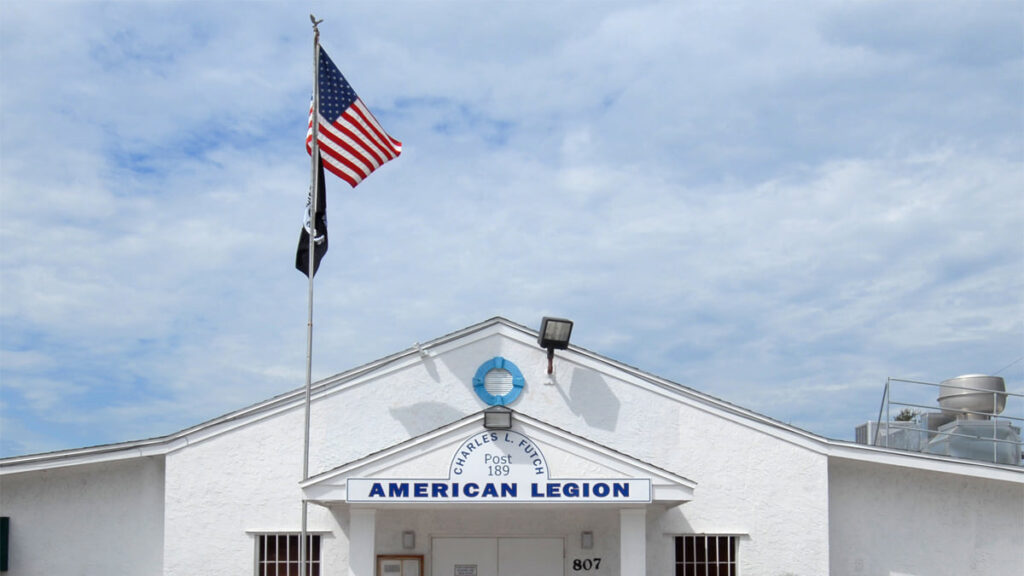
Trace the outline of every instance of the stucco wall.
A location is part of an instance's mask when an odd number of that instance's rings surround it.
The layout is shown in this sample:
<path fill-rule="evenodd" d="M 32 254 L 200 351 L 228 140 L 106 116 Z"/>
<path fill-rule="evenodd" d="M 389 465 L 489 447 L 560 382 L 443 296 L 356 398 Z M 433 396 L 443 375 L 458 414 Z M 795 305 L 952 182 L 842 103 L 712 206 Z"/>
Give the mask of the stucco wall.
<path fill-rule="evenodd" d="M 829 533 L 831 540 L 831 576 L 929 576 L 939 574 L 973 575 L 1024 574 L 1024 485 L 847 460 L 835 460 L 829 467 L 830 491 Z"/>
<path fill-rule="evenodd" d="M 655 531 L 661 533 L 734 534 L 739 536 L 738 551 L 744 573 L 772 575 L 813 576 L 827 574 L 829 556 L 827 458 L 808 449 L 699 411 L 680 410 L 679 441 L 673 448 L 677 453 L 679 472 L 697 483 L 693 501 L 667 511 L 661 518 Z M 670 574 L 670 551 L 651 562 L 657 574 Z"/>
<path fill-rule="evenodd" d="M 0 509 L 5 517 L 10 515 L 9 574 L 20 576 L 61 576 L 127 574 L 142 576 L 161 574 L 163 550 L 163 458 L 153 457 L 30 472 L 0 476 Z"/>
<path fill-rule="evenodd" d="M 312 456 L 315 470 L 325 470 L 438 427 L 485 408 L 472 389 L 472 379 L 478 366 L 499 354 L 517 364 L 527 380 L 526 388 L 512 409 L 698 482 L 693 502 L 664 511 L 658 507 L 648 512 L 648 571 L 652 574 L 672 574 L 673 535 L 688 533 L 722 533 L 739 535 L 743 567 L 753 573 L 816 576 L 827 573 L 829 561 L 827 459 L 824 455 L 721 416 L 699 403 L 687 404 L 667 393 L 615 378 L 607 366 L 556 357 L 554 377 L 547 377 L 545 353 L 532 344 L 491 336 L 432 357 L 418 358 L 389 374 L 386 381 L 372 381 L 329 396 L 315 403 Z M 460 522 L 452 518 L 436 528 L 447 535 L 458 534 Z M 605 564 L 599 574 L 618 574 L 618 562 Z M 595 531 L 619 530 L 616 515 L 610 526 L 590 527 Z M 557 475 L 572 476 L 572 472 L 552 469 Z M 558 532 L 558 524 L 552 520 L 547 527 Z M 617 548 L 608 555 L 617 558 Z"/>
<path fill-rule="evenodd" d="M 166 540 L 165 574 L 169 576 L 195 576 L 250 573 L 254 566 L 256 534 L 298 532 L 301 528 L 301 493 L 298 485 L 302 475 L 303 410 L 294 409 L 191 445 L 167 455 L 165 528 Z M 309 530 L 332 531 L 338 527 L 329 512 L 319 507 L 310 506 Z"/>
<path fill-rule="evenodd" d="M 648 511 L 648 574 L 673 574 L 673 535 L 698 533 L 739 535 L 739 552 L 745 573 L 800 576 L 818 576 L 827 573 L 829 559 L 827 457 L 799 443 L 803 439 L 783 440 L 789 433 L 776 430 L 777 437 L 764 431 L 770 424 L 758 428 L 741 417 L 727 417 L 697 400 L 647 384 L 631 382 L 613 377 L 616 372 L 599 363 L 556 361 L 556 373 L 550 384 L 532 347 L 506 341 L 503 353 L 523 368 L 534 388 L 513 408 L 696 482 L 693 501 L 662 511 L 656 507 Z"/>
<path fill-rule="evenodd" d="M 739 534 L 743 567 L 765 574 L 823 574 L 828 566 L 826 462 L 824 456 L 709 412 L 707 408 L 680 403 L 670 396 L 610 376 L 606 366 L 593 366 L 556 358 L 556 373 L 549 379 L 542 349 L 494 335 L 425 357 L 412 357 L 380 378 L 350 384 L 313 402 L 311 468 L 313 474 L 367 455 L 484 409 L 471 384 L 477 367 L 498 354 L 516 363 L 527 379 L 527 387 L 512 408 L 698 482 L 693 502 L 667 510 L 654 508 L 648 512 L 648 567 L 651 574 L 671 573 L 673 534 L 701 532 Z M 293 409 L 167 455 L 167 575 L 234 573 L 253 564 L 253 534 L 262 531 L 293 531 L 299 528 L 300 515 L 298 481 L 301 474 L 302 409 Z M 464 514 L 418 512 L 412 515 L 382 513 L 378 520 L 378 539 L 394 538 L 407 523 L 421 535 L 416 548 L 425 549 L 431 535 L 537 533 L 566 536 L 568 551 L 578 546 L 579 530 L 594 530 L 604 562 L 595 576 L 618 574 L 618 510 L 603 510 L 595 518 L 582 511 L 546 515 L 534 507 L 515 513 L 470 509 Z M 311 506 L 310 529 L 334 531 L 323 543 L 324 568 L 344 570 L 347 564 L 348 520 L 346 511 Z M 211 558 L 200 557 L 198 550 L 218 550 Z M 438 476 L 446 466 L 437 471 L 422 471 L 426 477 Z M 452 455 L 444 453 L 437 462 L 446 464 Z M 556 470 L 556 475 L 573 476 L 570 470 Z M 522 526 L 508 521 L 521 516 Z M 499 528 L 487 528 L 499 517 Z"/>
<path fill-rule="evenodd" d="M 473 389 L 472 379 L 479 365 L 502 353 L 502 338 L 495 335 L 428 357 L 412 357 L 389 369 L 385 376 L 367 381 L 350 383 L 315 401 L 311 415 L 311 440 L 310 453 L 312 474 L 328 470 L 451 423 L 486 407 L 477 397 Z"/>
<path fill-rule="evenodd" d="M 298 406 L 195 443 L 167 455 L 166 570 L 168 576 L 234 574 L 253 569 L 255 534 L 262 532 L 298 532 L 301 526 L 301 490 L 304 410 Z M 380 450 L 456 420 L 481 408 L 463 382 L 449 377 L 446 362 L 482 362 L 497 354 L 493 337 L 436 362 L 413 359 L 383 376 L 364 383 L 355 382 L 313 401 L 311 413 L 310 471 L 313 475 Z M 347 574 L 348 554 L 348 514 L 313 505 L 309 507 L 309 530 L 328 533 L 321 544 L 324 574 Z"/>

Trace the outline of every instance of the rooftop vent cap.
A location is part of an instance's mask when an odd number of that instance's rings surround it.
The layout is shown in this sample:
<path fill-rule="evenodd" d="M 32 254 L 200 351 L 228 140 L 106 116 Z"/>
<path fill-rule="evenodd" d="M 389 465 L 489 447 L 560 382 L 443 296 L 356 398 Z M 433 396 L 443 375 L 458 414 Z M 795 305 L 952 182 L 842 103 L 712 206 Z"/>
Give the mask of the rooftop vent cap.
<path fill-rule="evenodd" d="M 958 418 L 972 420 L 988 420 L 990 416 L 999 414 L 1004 410 L 1006 402 L 1005 383 L 1003 377 L 991 376 L 979 374 L 968 374 L 949 379 L 941 382 L 938 402 L 945 413 L 955 413 Z"/>

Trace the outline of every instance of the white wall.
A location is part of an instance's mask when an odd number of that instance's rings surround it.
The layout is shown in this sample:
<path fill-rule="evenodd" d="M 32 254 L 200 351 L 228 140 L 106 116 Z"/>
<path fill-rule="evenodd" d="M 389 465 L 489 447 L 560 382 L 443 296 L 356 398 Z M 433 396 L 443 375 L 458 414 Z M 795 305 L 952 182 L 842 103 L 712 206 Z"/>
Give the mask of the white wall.
<path fill-rule="evenodd" d="M 744 573 L 759 574 L 813 576 L 827 574 L 829 558 L 827 460 L 825 456 L 767 435 L 700 412 L 682 411 L 677 442 L 673 448 L 677 453 L 679 473 L 698 483 L 692 501 L 665 512 L 654 532 L 673 534 L 733 534 L 739 536 L 738 550 Z M 648 562 L 654 574 L 670 574 L 670 552 Z"/>
<path fill-rule="evenodd" d="M 163 535 L 163 460 L 157 456 L 0 476 L 0 514 L 10 517 L 9 574 L 19 576 L 132 575 L 144 576 L 161 574 Z"/>
<path fill-rule="evenodd" d="M 253 568 L 256 532 L 298 532 L 301 526 L 301 492 L 304 410 L 301 404 L 292 408 L 216 436 L 196 442 L 167 455 L 166 553 L 165 574 L 169 576 L 193 576 L 247 573 Z M 496 355 L 498 338 L 490 337 L 436 362 L 410 358 L 404 365 L 365 383 L 356 383 L 314 400 L 311 412 L 311 476 L 375 452 L 448 423 L 481 409 L 472 391 L 472 375 L 478 365 Z M 330 532 L 322 541 L 323 574 L 347 574 L 348 565 L 348 514 L 310 505 L 309 530 Z M 473 363 L 466 382 L 449 374 L 446 362 Z"/>
<path fill-rule="evenodd" d="M 829 466 L 830 502 L 831 576 L 928 576 L 937 574 L 978 575 L 1024 574 L 1024 485 L 846 460 L 836 460 Z"/>
<path fill-rule="evenodd" d="M 315 401 L 311 415 L 311 473 L 315 475 L 451 423 L 486 408 L 473 391 L 472 379 L 479 365 L 502 353 L 502 338 L 491 336 L 444 353 L 425 358 L 412 356 L 390 369 L 385 376 L 367 381 L 347 384 L 341 389 Z"/>
<path fill-rule="evenodd" d="M 554 382 L 546 384 L 544 353 L 530 346 L 506 341 L 503 353 L 527 374 L 528 389 L 513 408 L 696 482 L 693 501 L 662 511 L 654 508 L 648 512 L 648 574 L 673 574 L 673 534 L 740 534 L 739 551 L 745 571 L 754 574 L 786 574 L 796 576 L 819 576 L 827 573 L 829 563 L 827 457 L 800 444 L 804 439 L 782 430 L 775 430 L 781 437 L 794 436 L 791 443 L 738 419 L 731 419 L 699 402 L 648 384 L 639 384 L 614 378 L 615 371 L 594 363 L 573 363 L 571 358 L 556 358 Z"/>
<path fill-rule="evenodd" d="M 707 408 L 687 405 L 666 394 L 611 377 L 606 367 L 575 362 L 564 354 L 556 358 L 554 378 L 547 377 L 545 352 L 532 344 L 492 336 L 433 358 L 416 359 L 383 381 L 374 381 L 328 397 L 314 405 L 314 460 L 319 471 L 374 452 L 485 408 L 472 389 L 472 379 L 478 366 L 498 354 L 517 364 L 528 384 L 511 408 L 697 482 L 694 501 L 664 512 L 657 508 L 648 513 L 648 571 L 652 574 L 671 574 L 674 533 L 739 533 L 744 568 L 754 573 L 818 576 L 827 572 L 829 566 L 827 456 L 711 413 Z M 450 536 L 464 526 L 445 512 L 438 512 L 448 520 L 437 528 Z M 618 561 L 605 563 L 598 576 L 617 574 Z M 607 525 L 592 530 L 618 533 L 617 512 Z M 618 557 L 617 538 L 612 551 L 601 552 L 608 558 Z M 572 471 L 552 469 L 556 476 L 573 476 Z M 470 535 L 477 525 L 464 525 Z M 378 517 L 378 530 L 385 522 Z"/>
<path fill-rule="evenodd" d="M 303 412 L 300 408 L 291 410 L 191 445 L 167 455 L 165 527 L 166 543 L 164 573 L 169 576 L 194 576 L 234 574 L 248 574 L 254 569 L 256 533 L 298 533 L 301 528 L 301 499 Z M 310 506 L 309 530 L 332 531 L 338 527 L 329 512 L 317 506 Z"/>

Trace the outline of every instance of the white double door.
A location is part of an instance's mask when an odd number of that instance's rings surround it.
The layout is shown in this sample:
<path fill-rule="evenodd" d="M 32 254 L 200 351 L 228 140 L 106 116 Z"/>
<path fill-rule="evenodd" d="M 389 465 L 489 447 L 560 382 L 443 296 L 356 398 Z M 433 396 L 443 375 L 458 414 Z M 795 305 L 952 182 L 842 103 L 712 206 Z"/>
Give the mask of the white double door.
<path fill-rule="evenodd" d="M 470 537 L 466 538 L 433 538 L 432 543 L 432 576 L 564 576 L 564 542 L 562 538 L 503 537 L 498 538 Z"/>

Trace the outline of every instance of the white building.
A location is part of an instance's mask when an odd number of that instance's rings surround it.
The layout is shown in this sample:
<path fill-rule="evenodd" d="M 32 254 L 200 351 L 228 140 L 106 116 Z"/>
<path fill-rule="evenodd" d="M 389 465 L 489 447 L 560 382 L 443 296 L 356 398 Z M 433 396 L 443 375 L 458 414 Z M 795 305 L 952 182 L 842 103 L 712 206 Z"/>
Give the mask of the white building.
<path fill-rule="evenodd" d="M 302 388 L 162 438 L 0 460 L 0 515 L 10 518 L 8 573 L 15 575 L 188 575 L 294 574 L 305 498 L 314 574 L 371 576 L 662 575 L 988 575 L 1024 573 L 1024 468 L 860 445 L 823 438 L 574 346 L 556 353 L 552 375 L 534 331 L 498 317 L 312 385 L 309 480 L 302 482 L 305 405 Z M 503 402 L 512 410 L 511 428 L 484 428 L 486 410 Z"/>

